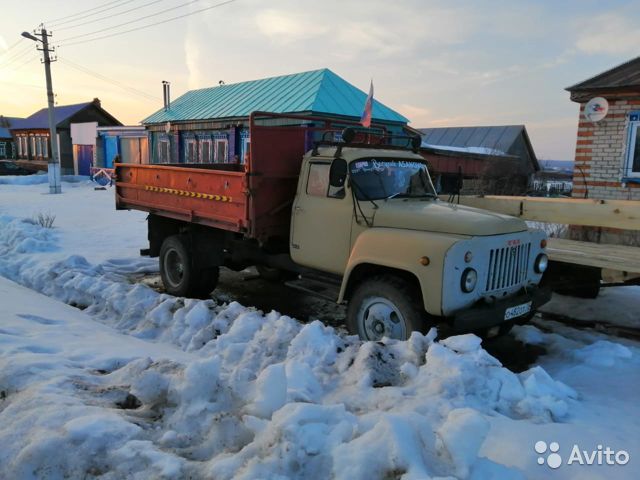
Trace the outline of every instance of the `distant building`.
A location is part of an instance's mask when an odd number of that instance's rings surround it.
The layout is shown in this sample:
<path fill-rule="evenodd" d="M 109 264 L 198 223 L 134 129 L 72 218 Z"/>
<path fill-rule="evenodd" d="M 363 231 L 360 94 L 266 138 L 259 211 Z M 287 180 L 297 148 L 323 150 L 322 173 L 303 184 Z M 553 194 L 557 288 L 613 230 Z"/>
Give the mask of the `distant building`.
<path fill-rule="evenodd" d="M 535 174 L 531 194 L 543 196 L 570 196 L 572 191 L 573 183 L 573 175 L 574 161 L 548 160 L 539 160 L 541 170 Z"/>
<path fill-rule="evenodd" d="M 54 116 L 56 124 L 61 165 L 61 173 L 66 174 L 73 174 L 83 170 L 85 163 L 82 159 L 79 165 L 77 155 L 74 162 L 74 150 L 71 135 L 71 125 L 80 123 L 95 122 L 99 125 L 122 125 L 118 120 L 101 107 L 101 102 L 97 98 L 92 101 L 75 105 L 58 106 L 54 108 Z M 14 122 L 10 128 L 11 133 L 17 146 L 17 155 L 18 163 L 25 168 L 46 170 L 48 161 L 51 156 L 51 149 L 48 116 L 48 109 L 44 108 L 26 118 Z M 94 154 L 84 152 L 82 158 L 88 158 Z"/>
<path fill-rule="evenodd" d="M 640 200 L 640 56 L 568 88 L 571 100 L 580 105 L 573 180 L 573 196 L 607 199 L 625 199 Z M 594 97 L 604 97 L 608 103 L 608 113 L 602 120 L 595 122 L 590 121 L 584 116 L 586 103 Z"/>
<path fill-rule="evenodd" d="M 16 149 L 14 141 L 9 128 L 17 121 L 22 120 L 21 118 L 0 116 L 0 159 L 14 159 L 16 154 Z"/>
<path fill-rule="evenodd" d="M 472 194 L 524 194 L 531 186 L 534 174 L 541 169 L 524 125 L 423 128 L 416 129 L 422 136 L 423 155 L 431 164 L 435 181 L 442 193 L 450 193 L 455 187 L 460 169 L 464 178 L 463 193 Z"/>
<path fill-rule="evenodd" d="M 274 113 L 310 115 L 348 121 L 359 121 L 367 95 L 328 69 L 321 69 L 306 72 L 212 87 L 189 91 L 168 105 L 142 121 L 149 132 L 150 157 L 153 163 L 243 163 L 250 150 L 249 118 L 252 112 L 260 111 Z M 384 129 L 389 133 L 402 134 L 408 119 L 374 99 L 373 106 L 373 126 Z M 311 128 L 307 140 L 310 149 L 314 133 Z"/>
<path fill-rule="evenodd" d="M 97 142 L 96 167 L 113 168 L 114 159 L 116 159 L 121 163 L 149 164 L 148 136 L 144 126 L 117 126 L 115 127 L 97 127 Z"/>

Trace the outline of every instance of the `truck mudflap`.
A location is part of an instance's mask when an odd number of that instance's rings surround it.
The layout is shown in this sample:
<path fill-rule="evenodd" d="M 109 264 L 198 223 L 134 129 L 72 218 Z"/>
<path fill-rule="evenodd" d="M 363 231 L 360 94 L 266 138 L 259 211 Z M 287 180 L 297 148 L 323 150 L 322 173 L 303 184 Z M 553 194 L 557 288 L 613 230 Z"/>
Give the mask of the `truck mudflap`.
<path fill-rule="evenodd" d="M 483 299 L 467 309 L 459 312 L 452 317 L 454 329 L 458 331 L 471 331 L 489 328 L 511 321 L 515 322 L 526 317 L 530 312 L 534 312 L 541 306 L 548 302 L 551 298 L 551 290 L 546 287 L 528 287 L 512 297 L 489 304 Z"/>

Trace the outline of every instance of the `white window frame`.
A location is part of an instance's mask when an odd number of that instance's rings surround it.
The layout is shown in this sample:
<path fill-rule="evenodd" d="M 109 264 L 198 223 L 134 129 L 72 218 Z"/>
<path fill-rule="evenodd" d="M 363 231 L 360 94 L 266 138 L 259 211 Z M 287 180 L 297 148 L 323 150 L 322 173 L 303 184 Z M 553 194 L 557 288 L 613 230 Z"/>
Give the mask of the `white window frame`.
<path fill-rule="evenodd" d="M 20 137 L 22 145 L 22 151 L 21 155 L 28 158 L 29 155 L 28 150 L 28 138 L 27 136 L 24 136 Z"/>
<path fill-rule="evenodd" d="M 186 138 L 184 141 L 184 163 L 199 163 L 199 159 L 198 144 L 197 140 L 194 138 Z M 188 154 L 190 145 L 193 145 L 193 158 L 189 162 Z"/>
<path fill-rule="evenodd" d="M 32 155 L 31 156 L 35 158 L 36 156 L 36 139 L 35 135 L 30 137 L 31 141 L 31 151 Z"/>
<path fill-rule="evenodd" d="M 198 158 L 199 163 L 203 163 L 207 164 L 212 163 L 213 152 L 212 150 L 213 144 L 210 138 L 203 138 L 205 139 L 200 139 L 199 144 L 199 153 Z M 208 146 L 208 154 L 209 152 L 208 158 L 203 158 L 203 148 L 206 143 Z"/>
<path fill-rule="evenodd" d="M 158 163 L 165 164 L 171 163 L 171 143 L 169 139 L 159 139 L 157 144 L 158 152 Z M 162 154 L 163 144 L 166 144 L 166 150 L 167 154 L 165 159 L 163 162 Z"/>
<path fill-rule="evenodd" d="M 46 137 L 41 137 L 42 147 L 42 154 L 44 158 L 48 158 L 49 157 L 48 146 L 48 137 L 44 136 Z"/>
<path fill-rule="evenodd" d="M 246 137 L 245 139 L 244 137 L 244 143 L 243 156 L 240 160 L 240 164 L 245 164 L 250 155 L 250 148 L 251 144 L 250 137 Z"/>
<path fill-rule="evenodd" d="M 634 158 L 635 148 L 638 136 L 640 133 L 640 120 L 629 121 L 629 130 L 628 139 L 625 157 L 625 166 L 624 170 L 626 178 L 636 178 L 640 177 L 640 170 L 636 171 L 633 171 Z M 640 152 L 638 152 L 639 156 Z"/>
<path fill-rule="evenodd" d="M 228 163 L 228 140 L 224 138 L 215 139 L 214 163 Z M 224 143 L 224 158 L 220 160 L 218 153 L 219 152 L 218 145 L 222 143 L 223 145 Z"/>

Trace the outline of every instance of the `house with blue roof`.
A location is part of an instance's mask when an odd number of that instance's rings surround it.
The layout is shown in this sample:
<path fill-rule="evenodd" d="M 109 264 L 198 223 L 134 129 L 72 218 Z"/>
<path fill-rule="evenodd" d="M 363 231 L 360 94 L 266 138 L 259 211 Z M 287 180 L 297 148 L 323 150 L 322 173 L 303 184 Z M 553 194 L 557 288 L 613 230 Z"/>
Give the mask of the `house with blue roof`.
<path fill-rule="evenodd" d="M 149 133 L 150 157 L 153 163 L 243 163 L 250 148 L 249 118 L 252 112 L 305 115 L 328 118 L 334 120 L 359 121 L 368 95 L 327 68 L 317 70 L 212 87 L 189 91 L 142 121 Z M 382 127 L 392 134 L 401 134 L 409 119 L 374 99 L 373 105 L 372 126 Z"/>
<path fill-rule="evenodd" d="M 12 136 L 10 132 L 10 128 L 13 124 L 22 119 L 17 117 L 7 117 L 0 115 L 0 159 L 11 159 L 15 158 L 15 144 Z"/>
<path fill-rule="evenodd" d="M 100 100 L 96 98 L 90 102 L 54 107 L 54 116 L 56 124 L 62 174 L 78 174 L 78 166 L 74 159 L 74 154 L 71 133 L 71 123 L 79 123 L 96 122 L 100 126 L 118 126 L 123 125 L 108 112 L 102 108 Z M 50 134 L 47 108 L 43 108 L 26 118 L 17 120 L 11 124 L 9 129 L 17 147 L 17 163 L 22 167 L 34 170 L 46 170 L 51 153 Z"/>

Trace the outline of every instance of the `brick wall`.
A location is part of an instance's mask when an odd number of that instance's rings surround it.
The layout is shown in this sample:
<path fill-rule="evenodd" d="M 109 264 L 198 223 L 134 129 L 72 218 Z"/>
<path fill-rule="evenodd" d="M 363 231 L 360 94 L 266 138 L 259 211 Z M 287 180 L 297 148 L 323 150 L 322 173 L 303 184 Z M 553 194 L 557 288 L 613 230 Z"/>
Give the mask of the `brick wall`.
<path fill-rule="evenodd" d="M 628 118 L 629 112 L 640 110 L 640 93 L 633 96 L 611 95 L 605 96 L 609 103 L 609 110 L 607 116 L 599 122 L 593 123 L 586 120 L 583 114 L 588 98 L 580 102 L 579 120 L 576 147 L 573 186 L 573 196 L 583 198 L 587 189 L 589 198 L 640 200 L 640 184 L 621 184 L 623 173 L 626 151 Z"/>

